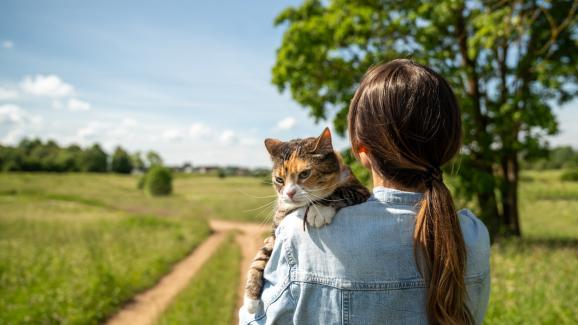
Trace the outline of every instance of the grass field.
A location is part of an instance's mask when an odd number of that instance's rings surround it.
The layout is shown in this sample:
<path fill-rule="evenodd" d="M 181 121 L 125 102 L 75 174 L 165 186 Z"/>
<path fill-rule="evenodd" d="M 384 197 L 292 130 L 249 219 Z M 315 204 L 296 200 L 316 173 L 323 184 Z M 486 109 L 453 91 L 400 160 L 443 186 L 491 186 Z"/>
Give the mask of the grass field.
<path fill-rule="evenodd" d="M 95 323 L 109 315 L 135 292 L 150 285 L 170 268 L 171 263 L 183 256 L 209 233 L 204 218 L 218 218 L 265 222 L 271 210 L 267 204 L 273 200 L 271 185 L 263 185 L 262 179 L 235 177 L 222 179 L 202 176 L 177 176 L 174 183 L 175 194 L 166 198 L 148 198 L 135 188 L 137 178 L 130 176 L 79 174 L 0 174 L 0 323 Z M 578 266 L 578 183 L 559 182 L 559 172 L 524 172 L 524 180 L 520 185 L 522 240 L 498 240 L 492 248 L 492 294 L 486 324 L 578 324 L 578 282 L 575 277 Z M 206 286 L 200 284 L 208 281 L 194 282 L 180 297 L 162 322 L 177 324 L 182 317 L 191 317 L 190 308 L 200 309 L 203 315 L 219 315 L 223 304 L 202 302 L 187 304 L 198 296 L 209 297 Z M 217 282 L 215 291 L 225 288 L 219 281 L 230 282 L 235 276 L 219 269 L 224 261 L 213 260 L 201 276 Z M 226 296 L 218 294 L 219 302 Z M 236 249 L 226 249 L 230 255 Z"/>
<path fill-rule="evenodd" d="M 198 217 L 193 204 L 178 197 L 167 199 L 149 199 L 134 189 L 135 179 L 108 175 L 48 175 L 0 174 L 0 324 L 53 324 L 57 323 L 76 324 L 96 324 L 110 315 L 137 292 L 155 283 L 159 277 L 168 271 L 173 263 L 181 259 L 208 235 L 209 231 L 206 221 Z"/>
<path fill-rule="evenodd" d="M 560 171 L 543 171 L 539 172 L 525 172 L 520 188 L 520 210 L 523 239 L 499 241 L 493 245 L 491 261 L 492 273 L 492 283 L 490 303 L 486 320 L 486 324 L 578 324 L 578 182 L 563 182 L 559 181 Z"/>
<path fill-rule="evenodd" d="M 175 183 L 175 193 L 182 195 L 188 200 L 200 206 L 204 206 L 209 215 L 217 216 L 221 219 L 246 221 L 253 222 L 270 222 L 271 220 L 273 205 L 276 197 L 271 184 L 265 183 L 263 179 L 258 178 L 240 177 L 230 177 L 222 179 L 214 177 L 194 176 L 181 176 Z"/>
<path fill-rule="evenodd" d="M 232 325 L 236 311 L 235 306 L 237 299 L 237 291 L 240 273 L 239 265 L 241 257 L 240 249 L 235 241 L 233 236 L 229 236 L 209 261 L 203 267 L 199 274 L 194 278 L 189 286 L 179 294 L 171 306 L 159 321 L 158 325 L 204 324 L 219 325 Z"/>

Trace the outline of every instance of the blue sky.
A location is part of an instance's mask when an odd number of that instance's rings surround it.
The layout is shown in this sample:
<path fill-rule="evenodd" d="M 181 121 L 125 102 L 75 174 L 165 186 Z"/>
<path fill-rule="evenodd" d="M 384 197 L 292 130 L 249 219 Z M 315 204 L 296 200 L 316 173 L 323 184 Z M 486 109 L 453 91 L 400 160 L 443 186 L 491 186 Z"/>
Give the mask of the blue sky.
<path fill-rule="evenodd" d="M 300 1 L 115 1 L 4 1 L 0 2 L 0 142 L 12 145 L 24 136 L 54 139 L 63 144 L 76 143 L 84 145 L 99 141 L 109 152 L 118 144 L 130 150 L 156 150 L 171 164 L 182 163 L 257 166 L 269 166 L 269 160 L 262 143 L 267 136 L 285 139 L 315 135 L 328 123 L 314 124 L 305 110 L 292 101 L 288 94 L 280 94 L 270 81 L 275 52 L 281 41 L 283 28 L 273 27 L 273 19 L 281 10 Z M 549 141 L 554 144 L 571 144 L 578 148 L 578 100 L 557 110 L 562 133 Z M 341 139 L 336 141 L 336 146 L 342 148 L 348 141 Z"/>

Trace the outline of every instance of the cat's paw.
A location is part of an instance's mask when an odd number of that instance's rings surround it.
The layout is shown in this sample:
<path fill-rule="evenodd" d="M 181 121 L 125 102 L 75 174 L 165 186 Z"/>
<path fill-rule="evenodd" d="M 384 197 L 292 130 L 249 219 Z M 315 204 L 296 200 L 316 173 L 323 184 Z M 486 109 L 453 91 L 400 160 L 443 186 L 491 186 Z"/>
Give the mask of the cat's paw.
<path fill-rule="evenodd" d="M 249 314 L 254 314 L 257 312 L 260 302 L 260 300 L 253 299 L 247 296 L 244 296 L 244 305 Z"/>
<path fill-rule="evenodd" d="M 332 219 L 336 213 L 335 208 L 328 206 L 314 204 L 314 205 L 310 206 L 308 211 L 307 220 L 308 224 L 315 227 L 319 228 L 327 224 L 331 223 Z"/>

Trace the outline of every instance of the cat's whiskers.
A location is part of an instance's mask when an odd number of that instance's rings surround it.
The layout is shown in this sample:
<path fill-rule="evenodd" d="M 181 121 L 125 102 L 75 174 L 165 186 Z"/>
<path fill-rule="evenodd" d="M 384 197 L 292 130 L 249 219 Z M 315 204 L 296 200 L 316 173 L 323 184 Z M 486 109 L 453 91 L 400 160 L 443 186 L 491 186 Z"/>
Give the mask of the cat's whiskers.
<path fill-rule="evenodd" d="M 277 202 L 277 200 L 273 200 L 271 201 L 266 203 L 258 207 L 251 209 L 244 210 L 243 212 L 249 212 L 253 211 L 260 210 L 270 207 Z"/>
<path fill-rule="evenodd" d="M 323 200 L 327 202 L 336 202 L 345 201 L 345 199 L 328 199 L 321 197 L 309 192 L 308 195 L 318 200 Z"/>
<path fill-rule="evenodd" d="M 260 221 L 259 226 L 262 226 L 266 224 L 270 224 L 273 222 L 274 210 L 271 210 L 263 219 L 262 217 L 261 223 Z M 262 212 L 258 214 L 258 218 L 259 216 Z"/>
<path fill-rule="evenodd" d="M 328 185 L 323 187 L 318 187 L 312 190 L 317 191 L 321 191 L 329 189 L 333 187 L 333 188 L 337 188 L 337 185 L 333 184 Z"/>
<path fill-rule="evenodd" d="M 261 220 L 259 224 L 261 226 L 262 226 L 268 223 L 272 223 L 275 210 L 272 205 L 268 205 L 270 206 L 264 206 L 262 207 L 260 212 L 256 215 L 256 218 Z M 264 217 L 260 217 L 264 214 L 265 213 Z M 269 202 L 269 204 L 271 203 L 273 202 Z M 277 201 L 272 201 L 275 202 Z"/>
<path fill-rule="evenodd" d="M 263 209 L 263 210 L 259 212 L 256 216 L 256 219 L 259 220 L 259 226 L 263 226 L 263 225 L 272 223 L 273 221 L 274 209 Z"/>
<path fill-rule="evenodd" d="M 276 198 L 277 196 L 276 194 L 272 195 L 260 196 L 256 196 L 249 193 L 243 191 L 239 189 L 237 189 L 238 192 L 252 198 L 262 199 L 263 198 Z"/>
<path fill-rule="evenodd" d="M 331 189 L 330 193 L 331 192 L 333 192 L 338 186 L 334 184 L 332 184 L 324 187 L 320 187 L 314 188 L 310 190 L 306 190 L 307 193 L 318 192 L 322 192 L 326 190 Z"/>

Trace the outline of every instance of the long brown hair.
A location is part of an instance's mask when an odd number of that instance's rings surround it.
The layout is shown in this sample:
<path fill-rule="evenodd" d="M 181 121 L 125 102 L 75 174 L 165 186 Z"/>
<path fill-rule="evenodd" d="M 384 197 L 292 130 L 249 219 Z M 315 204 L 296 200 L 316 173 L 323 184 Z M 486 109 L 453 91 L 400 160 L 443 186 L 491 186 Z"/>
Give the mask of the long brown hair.
<path fill-rule="evenodd" d="M 349 132 L 353 150 L 356 155 L 362 150 L 367 152 L 373 169 L 383 178 L 407 188 L 423 188 L 424 192 L 419 211 L 416 217 L 414 240 L 416 262 L 428 286 L 426 308 L 429 322 L 433 324 L 473 324 L 473 318 L 466 304 L 467 296 L 465 284 L 466 248 L 451 194 L 443 181 L 440 167 L 451 159 L 459 150 L 461 143 L 461 117 L 456 98 L 447 81 L 432 69 L 408 60 L 400 59 L 376 66 L 366 73 L 350 104 L 349 119 Z"/>

